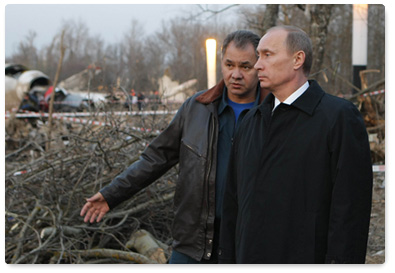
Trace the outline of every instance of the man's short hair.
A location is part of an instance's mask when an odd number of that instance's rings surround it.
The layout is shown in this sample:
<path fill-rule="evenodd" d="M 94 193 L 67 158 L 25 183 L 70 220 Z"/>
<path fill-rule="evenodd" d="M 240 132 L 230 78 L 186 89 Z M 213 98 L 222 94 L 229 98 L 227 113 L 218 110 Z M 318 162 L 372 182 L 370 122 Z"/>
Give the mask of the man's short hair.
<path fill-rule="evenodd" d="M 227 35 L 223 42 L 222 49 L 222 57 L 224 56 L 227 48 L 231 42 L 234 42 L 236 48 L 243 49 L 249 44 L 253 45 L 254 49 L 256 49 L 259 43 L 260 39 L 260 37 L 256 34 L 250 31 L 246 30 L 237 30 Z"/>
<path fill-rule="evenodd" d="M 284 29 L 288 33 L 286 41 L 286 46 L 289 52 L 292 54 L 298 51 L 304 51 L 305 55 L 305 61 L 303 65 L 303 71 L 306 77 L 310 74 L 311 66 L 312 68 L 313 56 L 312 43 L 309 37 L 306 32 L 299 28 L 294 26 L 284 25 L 280 26 L 276 26 L 271 28 L 266 32 L 268 32 L 274 29 Z"/>

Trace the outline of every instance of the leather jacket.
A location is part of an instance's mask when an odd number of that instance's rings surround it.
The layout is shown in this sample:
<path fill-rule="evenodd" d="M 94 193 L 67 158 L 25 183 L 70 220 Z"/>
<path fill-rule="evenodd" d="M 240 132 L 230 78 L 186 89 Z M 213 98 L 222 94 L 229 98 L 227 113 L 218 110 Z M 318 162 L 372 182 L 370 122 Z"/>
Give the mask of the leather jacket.
<path fill-rule="evenodd" d="M 204 258 L 209 259 L 211 255 L 214 232 L 215 202 L 216 153 L 218 129 L 217 104 L 223 92 L 224 83 L 222 81 L 211 89 L 197 93 L 185 101 L 169 125 L 159 136 L 154 139 L 141 155 L 139 160 L 130 166 L 107 186 L 100 191 L 112 209 L 113 208 L 153 182 L 179 162 L 179 172 L 174 199 L 174 217 L 172 229 L 173 243 L 173 248 L 197 260 Z"/>
<path fill-rule="evenodd" d="M 153 140 L 140 156 L 140 160 L 134 163 L 118 176 L 107 186 L 100 191 L 111 208 L 126 200 L 139 191 L 152 183 L 179 162 L 179 172 L 174 199 L 174 217 L 172 231 L 174 249 L 198 261 L 210 258 L 212 253 L 214 232 L 215 206 L 215 187 L 218 131 L 218 118 L 217 111 L 219 100 L 223 93 L 224 84 L 223 80 L 212 88 L 205 91 L 200 91 L 185 101 L 167 128 Z M 261 90 L 261 101 L 264 97 Z"/>

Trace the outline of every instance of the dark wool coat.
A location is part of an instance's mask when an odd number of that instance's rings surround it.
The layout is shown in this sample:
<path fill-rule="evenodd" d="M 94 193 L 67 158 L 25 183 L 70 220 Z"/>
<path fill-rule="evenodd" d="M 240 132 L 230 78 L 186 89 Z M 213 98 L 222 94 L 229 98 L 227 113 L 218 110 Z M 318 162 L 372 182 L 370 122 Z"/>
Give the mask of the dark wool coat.
<path fill-rule="evenodd" d="M 236 137 L 230 161 L 230 173 L 225 195 L 221 228 L 220 251 L 220 262 L 225 263 L 364 263 L 365 259 L 370 217 L 372 188 L 372 169 L 367 132 L 362 118 L 358 110 L 351 102 L 326 94 L 315 81 L 310 81 L 310 88 L 291 105 L 280 104 L 271 115 L 275 97 L 270 93 L 261 105 L 251 110 L 245 117 Z"/>

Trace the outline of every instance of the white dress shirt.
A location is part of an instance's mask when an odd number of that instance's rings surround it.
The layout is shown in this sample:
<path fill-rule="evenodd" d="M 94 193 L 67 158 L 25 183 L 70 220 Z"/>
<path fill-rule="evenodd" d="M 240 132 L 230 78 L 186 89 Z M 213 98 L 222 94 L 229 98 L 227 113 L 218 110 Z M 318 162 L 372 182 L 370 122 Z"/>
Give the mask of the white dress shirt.
<path fill-rule="evenodd" d="M 290 105 L 299 97 L 308 89 L 309 85 L 308 81 L 306 81 L 303 85 L 289 96 L 283 103 L 289 105 Z M 281 103 L 275 96 L 274 106 L 272 112 L 276 109 L 275 108 Z"/>

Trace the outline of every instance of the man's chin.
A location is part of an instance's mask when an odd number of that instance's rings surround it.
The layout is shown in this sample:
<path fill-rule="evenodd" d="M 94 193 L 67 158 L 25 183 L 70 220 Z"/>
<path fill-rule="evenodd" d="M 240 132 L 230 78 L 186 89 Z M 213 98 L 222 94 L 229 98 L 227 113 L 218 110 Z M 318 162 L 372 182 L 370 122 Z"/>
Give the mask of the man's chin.
<path fill-rule="evenodd" d="M 232 95 L 238 96 L 241 96 L 245 94 L 247 92 L 243 89 L 238 89 L 233 88 L 229 89 L 229 90 Z"/>
<path fill-rule="evenodd" d="M 263 88 L 268 88 L 269 86 L 270 85 L 266 82 L 260 81 L 260 87 Z"/>

